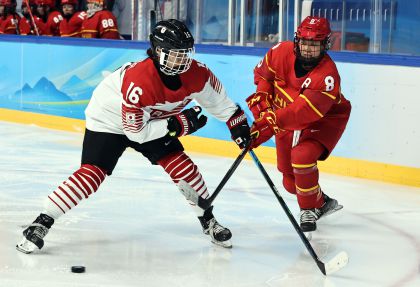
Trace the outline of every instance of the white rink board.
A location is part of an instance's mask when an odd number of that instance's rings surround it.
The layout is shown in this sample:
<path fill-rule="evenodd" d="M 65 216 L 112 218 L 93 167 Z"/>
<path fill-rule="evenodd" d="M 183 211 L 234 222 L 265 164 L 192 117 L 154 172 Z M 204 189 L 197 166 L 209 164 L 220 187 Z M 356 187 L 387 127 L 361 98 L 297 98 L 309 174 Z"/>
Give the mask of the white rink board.
<path fill-rule="evenodd" d="M 324 263 L 343 250 L 349 254 L 350 262 L 345 268 L 329 277 L 324 277 L 319 271 L 263 179 L 251 161 L 244 161 L 215 201 L 215 216 L 233 232 L 233 249 L 229 250 L 212 245 L 207 237 L 203 234 L 194 213 L 160 167 L 151 165 L 139 155 L 131 151 L 125 153 L 112 176 L 105 181 L 98 193 L 58 220 L 47 237 L 44 249 L 36 254 L 26 255 L 15 251 L 15 244 L 21 237 L 22 226 L 31 222 L 41 210 L 44 198 L 79 166 L 82 135 L 74 133 L 61 132 L 29 126 L 0 122 L 0 179 L 0 286 L 90 286 L 274 286 L 352 286 L 420 286 L 420 189 L 402 186 L 322 174 L 322 188 L 345 206 L 343 210 L 319 222 L 319 228 L 311 243 Z M 204 175 L 210 190 L 214 189 L 234 160 L 204 155 L 190 154 Z M 281 188 L 280 178 L 274 166 L 266 165 L 268 171 L 294 214 L 299 214 L 296 200 Z M 86 265 L 86 274 L 70 274 L 71 265 Z"/>

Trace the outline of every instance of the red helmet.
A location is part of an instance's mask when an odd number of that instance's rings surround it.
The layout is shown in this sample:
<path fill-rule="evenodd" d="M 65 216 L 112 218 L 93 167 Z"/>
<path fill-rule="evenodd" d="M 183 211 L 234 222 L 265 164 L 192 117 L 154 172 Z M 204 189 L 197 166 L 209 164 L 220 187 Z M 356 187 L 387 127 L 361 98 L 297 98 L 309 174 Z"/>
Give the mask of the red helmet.
<path fill-rule="evenodd" d="M 56 3 L 55 4 L 55 0 L 35 0 L 35 4 L 37 5 L 41 5 L 48 6 L 51 8 L 54 8 Z"/>
<path fill-rule="evenodd" d="M 322 59 L 330 46 L 330 39 L 331 31 L 329 21 L 325 18 L 322 17 L 308 16 L 302 22 L 297 29 L 294 40 L 294 51 L 296 56 L 300 61 L 302 65 L 305 69 L 309 70 L 316 66 Z M 300 44 L 307 46 L 311 46 L 319 51 L 318 56 L 310 56 L 307 51 L 307 47 L 303 52 L 303 56 L 299 46 L 301 41 L 301 40 L 314 41 L 314 42 L 306 44 Z M 314 43 L 318 40 L 318 44 Z"/>
<path fill-rule="evenodd" d="M 21 7 L 25 7 L 27 6 L 27 2 L 26 0 L 22 0 L 22 2 Z M 28 0 L 30 6 L 36 5 L 35 2 L 35 0 Z"/>
<path fill-rule="evenodd" d="M 302 22 L 297 29 L 296 36 L 301 39 L 313 40 L 318 41 L 323 41 L 327 40 L 330 36 L 331 32 L 329 21 L 325 18 L 312 16 L 307 16 Z"/>
<path fill-rule="evenodd" d="M 100 5 L 105 6 L 105 0 L 87 0 L 87 3 L 95 3 Z"/>
<path fill-rule="evenodd" d="M 73 5 L 77 5 L 78 4 L 78 0 L 61 0 L 61 5 L 69 4 Z"/>
<path fill-rule="evenodd" d="M 11 7 L 17 6 L 16 5 L 16 1 L 14 0 L 15 1 L 11 0 L 0 0 L 0 6 Z"/>

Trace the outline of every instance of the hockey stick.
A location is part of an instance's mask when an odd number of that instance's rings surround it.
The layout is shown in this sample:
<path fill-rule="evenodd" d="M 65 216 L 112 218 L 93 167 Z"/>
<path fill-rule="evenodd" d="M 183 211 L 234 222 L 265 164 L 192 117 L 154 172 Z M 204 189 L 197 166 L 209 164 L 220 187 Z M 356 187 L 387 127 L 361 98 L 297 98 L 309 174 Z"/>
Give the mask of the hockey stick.
<path fill-rule="evenodd" d="M 177 184 L 181 192 L 186 198 L 188 200 L 199 206 L 201 208 L 205 210 L 209 208 L 213 202 L 224 186 L 230 178 L 241 162 L 249 150 L 250 148 L 250 143 L 248 143 L 238 156 L 219 184 L 213 193 L 209 198 L 205 199 L 199 196 L 197 192 L 186 182 L 182 180 Z"/>
<path fill-rule="evenodd" d="M 332 259 L 325 264 L 321 261 L 319 259 L 313 248 L 308 240 L 300 228 L 296 221 L 285 202 L 264 168 L 256 155 L 252 149 L 249 153 L 253 159 L 256 165 L 264 177 L 285 212 L 302 241 L 310 254 L 315 261 L 321 272 L 325 275 L 329 275 L 341 269 L 347 265 L 349 259 L 347 253 L 343 251 L 338 254 Z"/>
<path fill-rule="evenodd" d="M 29 4 L 29 0 L 24 0 L 27 6 L 28 11 L 35 30 L 37 36 L 39 36 L 39 32 L 36 24 L 32 13 L 31 6 Z"/>

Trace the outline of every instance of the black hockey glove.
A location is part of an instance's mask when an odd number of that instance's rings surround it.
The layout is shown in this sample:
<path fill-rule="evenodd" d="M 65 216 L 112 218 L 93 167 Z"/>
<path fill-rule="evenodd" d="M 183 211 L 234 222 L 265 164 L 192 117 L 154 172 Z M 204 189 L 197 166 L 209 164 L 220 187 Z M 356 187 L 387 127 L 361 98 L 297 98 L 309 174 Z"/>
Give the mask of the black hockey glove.
<path fill-rule="evenodd" d="M 226 123 L 231 133 L 231 137 L 241 149 L 245 147 L 247 142 L 249 142 L 251 138 L 250 135 L 250 128 L 248 124 L 246 115 L 240 107 L 241 106 L 237 105 L 237 109 L 235 112 L 231 117 Z"/>
<path fill-rule="evenodd" d="M 171 116 L 168 120 L 168 128 L 170 136 L 178 137 L 187 135 L 193 133 L 204 126 L 207 121 L 207 117 L 204 115 L 200 115 L 202 108 L 199 106 L 195 106 L 185 110 L 175 116 Z"/>

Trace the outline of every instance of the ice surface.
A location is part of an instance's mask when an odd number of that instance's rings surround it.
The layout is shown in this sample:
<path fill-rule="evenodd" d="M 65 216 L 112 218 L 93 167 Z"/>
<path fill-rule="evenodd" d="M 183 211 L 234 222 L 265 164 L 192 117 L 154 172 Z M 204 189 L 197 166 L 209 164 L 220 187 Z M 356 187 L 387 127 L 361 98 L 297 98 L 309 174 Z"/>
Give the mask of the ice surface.
<path fill-rule="evenodd" d="M 145 158 L 131 150 L 124 154 L 112 176 L 107 178 L 97 193 L 60 218 L 47 236 L 45 246 L 40 252 L 28 255 L 16 251 L 15 246 L 20 239 L 23 228 L 40 213 L 45 197 L 79 166 L 82 135 L 45 129 L 39 127 L 0 122 L 0 287 L 27 286 L 168 286 L 172 287 L 205 286 L 335 286 L 340 287 L 353 286 L 420 286 L 420 189 L 371 181 L 321 174 L 321 185 L 328 195 L 338 199 L 344 209 L 320 221 L 311 243 L 321 259 L 326 262 L 342 251 L 349 253 L 350 261 L 345 268 L 328 277 L 323 276 L 307 252 L 271 191 L 251 161 L 244 161 L 215 201 L 215 214 L 219 222 L 233 230 L 233 249 L 229 250 L 211 244 L 210 239 L 203 234 L 194 213 L 178 190 L 159 166 L 151 166 Z M 234 159 L 189 153 L 202 172 L 211 191 L 215 188 Z M 298 215 L 297 201 L 281 187 L 281 179 L 274 166 L 265 164 L 266 168 L 294 214 Z M 86 265 L 86 274 L 74 274 L 69 271 L 72 265 Z"/>

